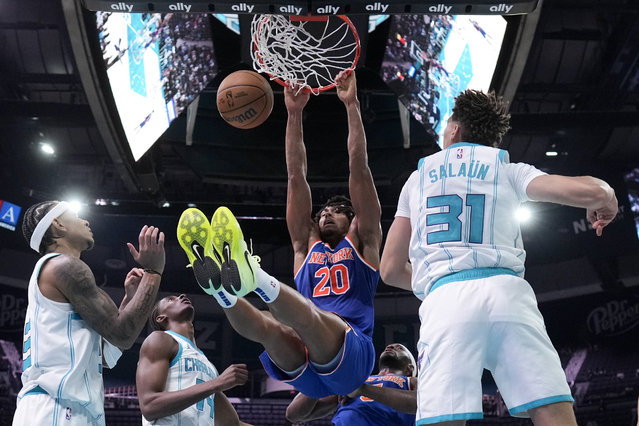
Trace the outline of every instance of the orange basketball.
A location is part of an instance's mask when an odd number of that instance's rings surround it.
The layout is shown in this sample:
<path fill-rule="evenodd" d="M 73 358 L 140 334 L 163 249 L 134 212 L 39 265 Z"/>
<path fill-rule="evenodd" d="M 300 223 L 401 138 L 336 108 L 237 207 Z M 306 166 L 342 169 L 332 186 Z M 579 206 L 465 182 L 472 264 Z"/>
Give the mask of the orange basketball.
<path fill-rule="evenodd" d="M 217 106 L 221 116 L 230 124 L 237 128 L 246 129 L 253 128 L 263 123 L 271 113 L 273 105 L 273 92 L 268 81 L 256 72 L 245 70 L 241 70 L 229 74 L 221 83 L 217 92 Z"/>

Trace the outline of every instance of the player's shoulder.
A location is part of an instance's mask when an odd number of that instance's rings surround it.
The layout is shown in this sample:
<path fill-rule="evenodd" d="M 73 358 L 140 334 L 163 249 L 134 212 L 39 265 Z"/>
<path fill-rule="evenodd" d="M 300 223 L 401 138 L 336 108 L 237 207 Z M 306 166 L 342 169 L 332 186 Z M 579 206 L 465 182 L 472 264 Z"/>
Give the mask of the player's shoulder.
<path fill-rule="evenodd" d="M 45 262 L 40 271 L 40 281 L 42 281 L 54 283 L 55 287 L 65 287 L 73 283 L 75 289 L 77 286 L 88 285 L 95 285 L 95 281 L 92 272 L 86 263 L 79 258 L 72 256 L 62 254 L 57 256 L 52 257 Z"/>
<path fill-rule="evenodd" d="M 145 339 L 143 344 L 153 345 L 160 343 L 165 344 L 169 342 L 176 342 L 169 334 L 164 331 L 160 330 L 155 330 L 148 335 Z"/>
<path fill-rule="evenodd" d="M 45 264 L 45 267 L 51 270 L 60 271 L 79 271 L 90 270 L 87 264 L 79 258 L 74 256 L 70 256 L 65 254 L 59 254 L 48 259 Z"/>
<path fill-rule="evenodd" d="M 159 357 L 159 356 L 163 355 L 166 357 L 173 356 L 177 353 L 179 346 L 177 342 L 167 333 L 163 331 L 157 330 L 149 334 L 144 341 L 141 348 L 141 354 L 153 354 Z"/>

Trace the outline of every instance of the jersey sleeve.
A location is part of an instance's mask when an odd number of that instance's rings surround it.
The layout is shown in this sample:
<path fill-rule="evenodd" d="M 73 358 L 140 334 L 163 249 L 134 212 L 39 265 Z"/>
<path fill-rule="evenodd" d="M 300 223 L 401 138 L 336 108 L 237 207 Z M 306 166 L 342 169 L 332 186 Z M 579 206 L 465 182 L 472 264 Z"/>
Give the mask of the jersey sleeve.
<path fill-rule="evenodd" d="M 398 217 L 403 217 L 410 218 L 410 202 L 409 198 L 410 188 L 415 185 L 415 181 L 418 176 L 418 171 L 414 171 L 408 179 L 404 185 L 400 194 L 398 202 L 398 207 L 395 216 Z"/>
<path fill-rule="evenodd" d="M 512 186 L 515 191 L 520 202 L 529 201 L 530 199 L 527 194 L 526 191 L 528 185 L 533 179 L 546 173 L 529 164 L 523 163 L 512 163 L 510 164 L 504 164 L 506 169 Z"/>

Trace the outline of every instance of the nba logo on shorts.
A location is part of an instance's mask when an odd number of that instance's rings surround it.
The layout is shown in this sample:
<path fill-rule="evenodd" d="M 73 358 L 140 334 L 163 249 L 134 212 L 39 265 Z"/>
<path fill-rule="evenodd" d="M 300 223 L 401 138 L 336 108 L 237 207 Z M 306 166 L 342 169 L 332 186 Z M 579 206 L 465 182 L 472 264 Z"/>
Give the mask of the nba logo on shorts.
<path fill-rule="evenodd" d="M 456 158 L 459 159 L 463 158 L 463 148 L 458 148 L 456 152 Z"/>
<path fill-rule="evenodd" d="M 65 419 L 67 420 L 71 420 L 72 413 L 72 409 L 69 407 L 66 408 Z"/>

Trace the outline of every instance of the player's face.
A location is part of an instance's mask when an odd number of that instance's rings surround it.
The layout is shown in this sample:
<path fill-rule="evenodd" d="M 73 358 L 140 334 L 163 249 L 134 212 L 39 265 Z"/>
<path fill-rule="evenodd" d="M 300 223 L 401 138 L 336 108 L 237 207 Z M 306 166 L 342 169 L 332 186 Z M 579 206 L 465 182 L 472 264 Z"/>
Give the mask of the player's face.
<path fill-rule="evenodd" d="M 159 315 L 165 315 L 169 318 L 175 320 L 183 320 L 192 321 L 194 316 L 194 309 L 189 299 L 183 294 L 178 295 L 180 296 L 169 296 L 164 298 L 160 304 L 158 311 Z"/>
<path fill-rule="evenodd" d="M 65 236 L 65 239 L 71 242 L 75 246 L 80 247 L 81 250 L 89 250 L 93 248 L 94 242 L 93 234 L 89 225 L 89 222 L 79 217 L 72 211 L 68 210 L 58 217 L 58 221 L 65 226 L 67 232 Z"/>
<path fill-rule="evenodd" d="M 410 353 L 407 348 L 403 345 L 398 343 L 394 343 L 387 346 L 381 354 L 379 360 L 381 369 L 381 365 L 394 366 L 398 366 L 400 363 L 402 367 L 411 363 L 411 357 Z"/>
<path fill-rule="evenodd" d="M 347 235 L 350 224 L 350 218 L 344 213 L 340 213 L 336 207 L 329 206 L 324 209 L 321 214 L 318 223 L 322 236 L 335 235 Z"/>

